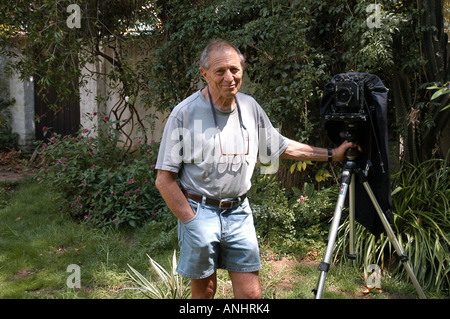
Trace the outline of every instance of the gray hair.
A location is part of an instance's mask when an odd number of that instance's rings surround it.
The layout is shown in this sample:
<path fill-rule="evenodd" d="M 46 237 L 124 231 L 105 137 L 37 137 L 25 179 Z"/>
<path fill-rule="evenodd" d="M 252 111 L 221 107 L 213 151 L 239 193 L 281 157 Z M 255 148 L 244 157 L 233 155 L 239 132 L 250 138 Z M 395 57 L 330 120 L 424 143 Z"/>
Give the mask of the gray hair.
<path fill-rule="evenodd" d="M 245 58 L 238 48 L 229 42 L 223 39 L 215 39 L 209 43 L 203 51 L 200 58 L 200 67 L 204 68 L 204 69 L 208 70 L 210 66 L 210 61 L 209 61 L 211 53 L 216 50 L 221 50 L 227 48 L 231 48 L 235 50 L 239 57 L 241 66 L 244 67 L 245 59 Z"/>

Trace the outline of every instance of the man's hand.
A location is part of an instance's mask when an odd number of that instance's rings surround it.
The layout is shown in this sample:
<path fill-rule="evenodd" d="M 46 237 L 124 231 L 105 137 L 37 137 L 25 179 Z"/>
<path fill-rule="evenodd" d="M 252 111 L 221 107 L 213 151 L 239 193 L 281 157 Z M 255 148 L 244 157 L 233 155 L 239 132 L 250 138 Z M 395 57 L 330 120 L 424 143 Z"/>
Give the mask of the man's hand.
<path fill-rule="evenodd" d="M 182 192 L 176 181 L 177 174 L 172 172 L 162 170 L 158 170 L 157 177 L 155 182 L 156 186 L 160 192 L 167 205 L 172 212 L 180 221 L 184 223 L 193 218 L 195 215 L 186 198 Z"/>
<path fill-rule="evenodd" d="M 285 151 L 281 154 L 281 158 L 297 160 L 324 161 L 328 161 L 328 150 L 325 148 L 321 148 L 312 146 L 302 143 L 296 141 L 290 140 L 288 145 Z M 348 148 L 356 147 L 360 150 L 359 146 L 355 143 L 346 141 L 336 148 L 332 149 L 332 157 L 333 161 L 342 161 L 345 157 L 345 153 Z"/>
<path fill-rule="evenodd" d="M 336 148 L 332 150 L 332 155 L 333 161 L 340 161 L 344 160 L 345 156 L 345 151 L 346 153 L 347 149 L 357 147 L 360 152 L 361 150 L 360 146 L 353 142 L 345 141 L 341 144 L 341 145 Z"/>

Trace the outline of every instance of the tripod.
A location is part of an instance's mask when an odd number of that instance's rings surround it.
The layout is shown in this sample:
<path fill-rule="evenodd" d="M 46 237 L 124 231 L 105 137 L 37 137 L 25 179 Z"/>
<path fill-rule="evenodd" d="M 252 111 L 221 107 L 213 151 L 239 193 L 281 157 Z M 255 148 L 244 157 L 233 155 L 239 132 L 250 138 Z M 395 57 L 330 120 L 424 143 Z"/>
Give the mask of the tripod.
<path fill-rule="evenodd" d="M 397 240 L 391 227 L 378 202 L 377 201 L 367 180 L 367 169 L 361 170 L 355 161 L 357 157 L 357 149 L 349 149 L 346 154 L 347 161 L 344 167 L 341 178 L 342 182 L 328 239 L 328 243 L 323 261 L 319 265 L 319 269 L 320 273 L 316 289 L 313 289 L 316 299 L 321 299 L 327 273 L 329 269 L 341 217 L 343 205 L 350 186 L 349 201 L 349 216 L 350 228 L 349 237 L 350 241 L 349 246 L 349 258 L 356 259 L 354 244 L 355 212 L 355 174 L 358 174 L 359 178 L 372 202 L 385 229 L 389 238 L 415 287 L 421 299 L 426 299 L 426 297 L 408 261 L 408 257 L 405 253 Z"/>

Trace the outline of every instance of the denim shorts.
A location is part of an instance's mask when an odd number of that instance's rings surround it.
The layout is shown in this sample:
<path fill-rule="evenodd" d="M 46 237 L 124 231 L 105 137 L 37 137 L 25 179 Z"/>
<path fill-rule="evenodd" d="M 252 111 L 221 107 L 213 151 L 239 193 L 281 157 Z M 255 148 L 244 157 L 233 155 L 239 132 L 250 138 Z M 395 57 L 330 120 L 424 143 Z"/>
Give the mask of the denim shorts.
<path fill-rule="evenodd" d="M 180 256 L 177 268 L 177 272 L 185 277 L 193 279 L 201 279 L 212 275 L 218 268 L 238 272 L 252 272 L 260 270 L 261 266 L 257 238 L 254 225 L 252 212 L 247 198 L 238 206 L 232 209 L 223 210 L 218 207 L 199 203 L 189 198 L 188 200 L 195 214 L 193 218 L 185 223 L 178 221 L 178 238 L 180 249 Z"/>

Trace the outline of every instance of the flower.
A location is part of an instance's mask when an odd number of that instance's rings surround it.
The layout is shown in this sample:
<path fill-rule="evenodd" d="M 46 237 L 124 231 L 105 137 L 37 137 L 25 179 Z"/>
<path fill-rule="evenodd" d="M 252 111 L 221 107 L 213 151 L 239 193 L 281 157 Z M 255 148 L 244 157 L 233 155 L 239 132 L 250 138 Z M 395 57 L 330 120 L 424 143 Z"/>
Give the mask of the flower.
<path fill-rule="evenodd" d="M 305 199 L 304 198 L 302 194 L 299 199 L 301 201 L 299 202 L 304 202 Z"/>
<path fill-rule="evenodd" d="M 131 184 L 135 183 L 135 180 L 132 178 L 129 179 L 129 184 Z"/>
<path fill-rule="evenodd" d="M 108 116 L 104 116 L 103 120 L 106 122 L 110 119 L 109 118 Z"/>

